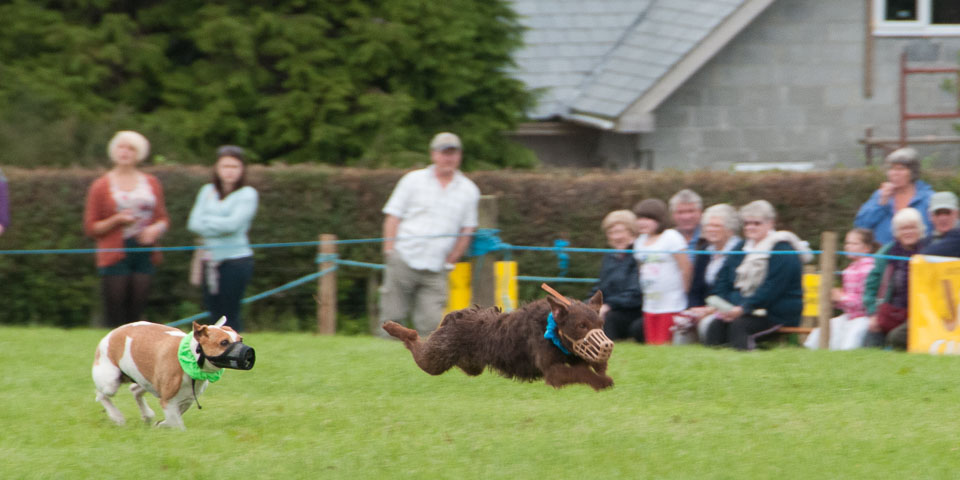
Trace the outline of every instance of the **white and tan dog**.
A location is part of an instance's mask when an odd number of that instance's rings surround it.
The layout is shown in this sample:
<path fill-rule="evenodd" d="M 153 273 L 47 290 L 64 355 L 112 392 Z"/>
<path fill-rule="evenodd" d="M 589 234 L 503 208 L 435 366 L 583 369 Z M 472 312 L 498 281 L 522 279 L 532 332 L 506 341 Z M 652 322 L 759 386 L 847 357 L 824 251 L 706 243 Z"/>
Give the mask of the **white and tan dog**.
<path fill-rule="evenodd" d="M 124 416 L 110 400 L 122 383 L 132 382 L 130 389 L 140 409 L 142 420 L 152 424 L 155 414 L 142 397 L 147 391 L 158 398 L 166 418 L 157 426 L 184 428 L 182 415 L 211 382 L 217 381 L 225 368 L 248 370 L 253 367 L 255 356 L 253 349 L 242 343 L 242 337 L 230 327 L 224 325 L 226 318 L 222 317 L 214 326 L 193 323 L 193 331 L 189 335 L 176 328 L 149 322 L 136 322 L 121 326 L 111 331 L 99 342 L 92 367 L 92 374 L 97 392 L 96 400 L 103 404 L 110 419 L 120 425 L 125 424 Z"/>

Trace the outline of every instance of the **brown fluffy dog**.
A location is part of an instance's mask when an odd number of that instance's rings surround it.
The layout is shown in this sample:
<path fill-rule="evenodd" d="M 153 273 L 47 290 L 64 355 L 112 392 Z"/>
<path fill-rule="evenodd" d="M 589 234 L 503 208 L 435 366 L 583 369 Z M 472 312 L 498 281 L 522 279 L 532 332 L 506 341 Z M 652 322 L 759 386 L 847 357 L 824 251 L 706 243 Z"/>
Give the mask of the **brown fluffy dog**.
<path fill-rule="evenodd" d="M 497 307 L 484 308 L 474 307 L 455 311 L 446 315 L 437 329 L 423 341 L 415 331 L 390 321 L 382 326 L 389 334 L 403 341 L 419 367 L 431 375 L 440 375 L 455 365 L 471 376 L 480 375 L 487 366 L 506 377 L 526 381 L 544 378 L 547 384 L 557 388 L 573 383 L 584 383 L 597 390 L 612 386 L 613 380 L 605 374 L 608 360 L 613 344 L 602 332 L 603 321 L 597 316 L 602 303 L 602 295 L 599 291 L 587 304 L 579 301 L 567 302 L 550 297 L 533 302 L 516 311 L 504 315 Z M 551 312 L 557 326 L 558 340 L 569 353 L 565 353 L 552 341 L 544 336 Z"/>

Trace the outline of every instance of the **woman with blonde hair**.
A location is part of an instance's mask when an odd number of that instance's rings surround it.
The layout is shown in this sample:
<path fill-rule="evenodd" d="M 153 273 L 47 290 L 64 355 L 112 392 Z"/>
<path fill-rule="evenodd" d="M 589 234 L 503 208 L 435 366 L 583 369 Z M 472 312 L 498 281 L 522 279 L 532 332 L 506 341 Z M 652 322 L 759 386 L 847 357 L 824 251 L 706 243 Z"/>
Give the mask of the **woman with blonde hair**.
<path fill-rule="evenodd" d="M 639 283 L 639 275 L 637 264 L 628 252 L 637 236 L 636 217 L 630 210 L 619 210 L 608 213 L 600 225 L 605 234 L 609 247 L 619 251 L 606 253 L 603 258 L 598 281 L 592 289 L 588 298 L 593 296 L 599 290 L 603 295 L 603 303 L 599 314 L 604 321 L 603 329 L 606 335 L 613 340 L 632 338 L 639 342 L 643 342 L 643 327 L 642 294 Z"/>
<path fill-rule="evenodd" d="M 100 275 L 106 326 L 113 327 L 140 320 L 145 308 L 156 264 L 161 260 L 159 251 L 136 251 L 122 250 L 155 246 L 162 235 L 168 230 L 169 222 L 162 187 L 157 178 L 139 170 L 138 165 L 149 155 L 149 142 L 142 134 L 132 131 L 118 131 L 109 142 L 107 152 L 114 166 L 108 172 L 94 181 L 88 191 L 84 214 L 84 232 L 97 241 L 96 263 Z"/>

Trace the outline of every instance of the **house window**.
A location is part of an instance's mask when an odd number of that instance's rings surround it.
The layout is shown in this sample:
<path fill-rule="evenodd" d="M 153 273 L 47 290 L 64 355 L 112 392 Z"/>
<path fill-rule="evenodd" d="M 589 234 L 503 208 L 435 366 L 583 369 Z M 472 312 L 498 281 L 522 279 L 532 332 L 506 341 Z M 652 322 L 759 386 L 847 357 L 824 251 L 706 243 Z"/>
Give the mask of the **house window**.
<path fill-rule="evenodd" d="M 874 0 L 874 25 L 873 34 L 880 36 L 960 36 L 960 1 L 956 0 Z"/>

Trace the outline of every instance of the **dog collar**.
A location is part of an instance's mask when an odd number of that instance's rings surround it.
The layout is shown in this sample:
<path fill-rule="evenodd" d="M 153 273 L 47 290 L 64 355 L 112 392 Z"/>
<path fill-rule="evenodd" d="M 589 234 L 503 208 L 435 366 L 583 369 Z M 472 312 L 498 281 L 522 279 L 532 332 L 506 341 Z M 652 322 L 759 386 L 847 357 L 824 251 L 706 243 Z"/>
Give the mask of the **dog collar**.
<path fill-rule="evenodd" d="M 551 340 L 554 345 L 558 348 L 566 355 L 571 355 L 571 353 L 564 347 L 558 334 L 559 333 L 558 326 L 555 320 L 552 311 L 547 318 L 547 326 L 544 334 L 544 338 Z"/>
<path fill-rule="evenodd" d="M 178 358 L 180 365 L 184 372 L 194 380 L 206 380 L 212 382 L 219 381 L 225 369 L 220 369 L 214 372 L 208 372 L 201 369 L 190 347 L 191 340 L 193 339 L 193 333 L 184 336 L 180 343 L 178 354 Z"/>

